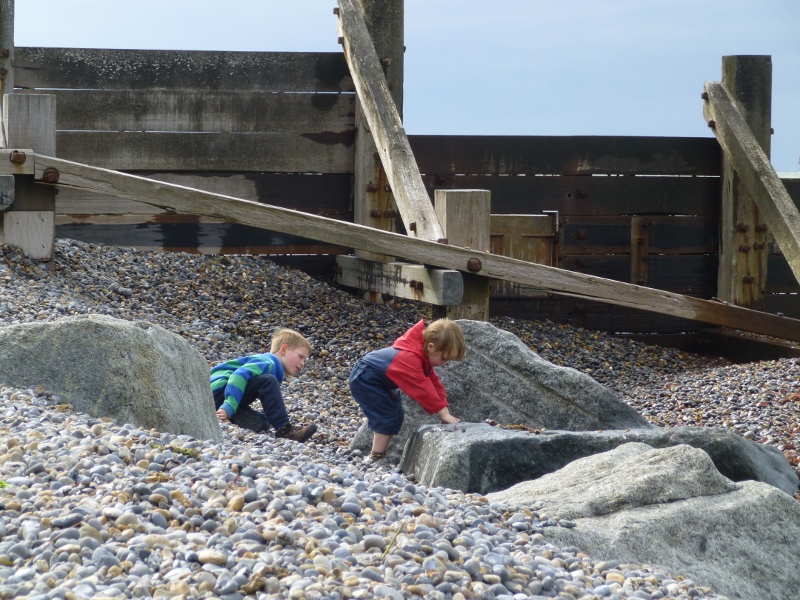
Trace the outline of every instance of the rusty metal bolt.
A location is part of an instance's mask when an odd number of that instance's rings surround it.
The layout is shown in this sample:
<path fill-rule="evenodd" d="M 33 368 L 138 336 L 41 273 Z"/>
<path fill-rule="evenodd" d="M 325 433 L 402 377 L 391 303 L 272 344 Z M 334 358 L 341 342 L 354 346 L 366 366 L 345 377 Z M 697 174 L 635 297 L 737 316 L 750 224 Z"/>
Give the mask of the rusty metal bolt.
<path fill-rule="evenodd" d="M 392 64 L 392 59 L 390 58 L 384 58 L 381 60 L 381 64 L 386 67 L 391 66 Z"/>
<path fill-rule="evenodd" d="M 51 167 L 47 167 L 44 171 L 42 175 L 42 181 L 45 183 L 54 184 L 59 181 L 60 174 L 58 170 Z"/>
<path fill-rule="evenodd" d="M 712 120 L 708 120 L 707 123 L 708 127 L 715 130 L 716 124 L 715 120 L 711 119 Z"/>
<path fill-rule="evenodd" d="M 739 232 L 744 232 L 748 231 L 749 227 L 747 224 L 741 222 L 736 224 L 736 230 Z"/>
<path fill-rule="evenodd" d="M 10 154 L 9 158 L 10 162 L 17 165 L 23 165 L 26 161 L 27 157 L 25 153 L 17 150 L 13 150 Z"/>
<path fill-rule="evenodd" d="M 343 45 L 344 41 L 344 37 L 340 36 L 337 39 L 337 41 L 339 45 Z"/>
<path fill-rule="evenodd" d="M 708 93 L 704 91 L 704 92 L 701 93 L 701 98 L 706 101 L 710 98 L 709 97 Z"/>
<path fill-rule="evenodd" d="M 374 218 L 380 218 L 381 216 L 381 211 L 377 209 L 372 209 L 370 212 L 370 216 Z"/>
<path fill-rule="evenodd" d="M 333 10 L 333 14 L 338 16 L 340 11 L 339 7 L 334 7 Z"/>
<path fill-rule="evenodd" d="M 383 217 L 388 218 L 393 218 L 397 215 L 396 214 L 394 210 L 388 209 L 390 210 L 387 210 L 383 211 Z"/>
<path fill-rule="evenodd" d="M 739 246 L 739 250 L 744 253 L 750 252 L 749 251 L 751 246 L 743 244 Z"/>
<path fill-rule="evenodd" d="M 367 186 L 366 191 L 367 189 L 367 192 L 373 193 L 378 191 L 378 186 L 372 182 L 370 181 Z"/>
<path fill-rule="evenodd" d="M 409 284 L 411 288 L 417 291 L 422 291 L 424 286 L 423 282 L 414 280 L 410 280 Z"/>
<path fill-rule="evenodd" d="M 742 280 L 744 284 L 751 284 L 754 282 L 754 278 L 751 276 L 744 276 L 742 279 Z"/>
<path fill-rule="evenodd" d="M 437 243 L 443 244 L 447 245 L 449 243 L 447 238 L 439 238 L 438 240 L 437 238 Z"/>
<path fill-rule="evenodd" d="M 774 127 L 773 129 L 771 126 L 770 131 L 771 135 L 775 133 Z"/>
<path fill-rule="evenodd" d="M 756 242 L 753 244 L 753 248 L 756 250 L 760 250 L 764 249 L 765 245 L 765 243 L 763 242 Z"/>
<path fill-rule="evenodd" d="M 482 262 L 477 258 L 470 258 L 467 262 L 467 270 L 473 273 L 479 272 L 482 268 Z"/>
<path fill-rule="evenodd" d="M 417 228 L 416 222 L 411 222 L 409 225 L 409 230 L 413 232 L 416 232 Z"/>

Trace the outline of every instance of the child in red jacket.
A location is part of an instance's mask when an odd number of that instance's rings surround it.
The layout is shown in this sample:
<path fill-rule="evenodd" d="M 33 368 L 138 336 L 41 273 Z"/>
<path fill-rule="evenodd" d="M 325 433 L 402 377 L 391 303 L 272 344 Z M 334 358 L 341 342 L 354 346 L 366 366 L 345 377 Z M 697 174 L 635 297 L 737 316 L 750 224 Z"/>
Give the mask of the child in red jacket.
<path fill-rule="evenodd" d="M 351 373 L 349 381 L 352 395 L 368 419 L 368 426 L 373 432 L 372 452 L 363 461 L 368 464 L 373 463 L 384 457 L 392 437 L 399 432 L 403 422 L 404 412 L 402 402 L 396 392 L 398 388 L 420 404 L 428 414 L 437 414 L 444 423 L 456 423 L 460 420 L 450 414 L 445 390 L 433 368 L 447 364 L 450 360 L 462 360 L 466 351 L 466 344 L 462 330 L 455 321 L 448 319 L 439 319 L 428 325 L 422 319 L 393 343 L 391 347 L 370 352 L 357 361 Z"/>

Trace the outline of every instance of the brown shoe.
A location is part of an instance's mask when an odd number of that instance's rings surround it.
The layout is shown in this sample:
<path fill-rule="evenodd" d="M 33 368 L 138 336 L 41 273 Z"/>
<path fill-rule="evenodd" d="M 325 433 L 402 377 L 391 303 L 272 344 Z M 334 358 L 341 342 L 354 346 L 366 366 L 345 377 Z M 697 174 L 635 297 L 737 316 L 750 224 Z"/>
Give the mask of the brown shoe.
<path fill-rule="evenodd" d="M 303 426 L 295 426 L 290 423 L 288 423 L 276 431 L 275 438 L 283 438 L 302 443 L 307 441 L 317 430 L 317 425 L 313 423 Z"/>

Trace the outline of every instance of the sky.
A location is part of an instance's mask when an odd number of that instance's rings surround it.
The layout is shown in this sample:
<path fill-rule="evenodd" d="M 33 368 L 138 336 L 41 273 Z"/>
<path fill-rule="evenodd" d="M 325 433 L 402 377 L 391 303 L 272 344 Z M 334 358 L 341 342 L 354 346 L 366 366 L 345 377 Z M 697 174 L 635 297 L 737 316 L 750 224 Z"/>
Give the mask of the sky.
<path fill-rule="evenodd" d="M 705 81 L 720 81 L 723 55 L 770 55 L 773 61 L 771 162 L 778 173 L 800 175 L 800 6 L 799 0 L 456 0 L 405 0 L 405 73 L 403 123 L 408 134 L 501 135 L 610 135 L 714 137 L 703 119 L 701 95 Z M 15 46 L 250 51 L 338 51 L 335 0 L 91 0 L 15 0 Z"/>

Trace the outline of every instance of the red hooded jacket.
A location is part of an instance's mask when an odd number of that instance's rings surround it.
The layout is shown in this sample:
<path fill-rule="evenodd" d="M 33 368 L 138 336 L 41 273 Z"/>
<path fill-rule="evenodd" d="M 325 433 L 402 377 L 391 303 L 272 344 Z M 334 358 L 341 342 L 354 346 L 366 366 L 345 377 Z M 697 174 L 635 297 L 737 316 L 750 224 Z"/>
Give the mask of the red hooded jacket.
<path fill-rule="evenodd" d="M 434 414 L 448 406 L 445 390 L 424 352 L 425 343 L 422 334 L 426 324 L 422 319 L 396 340 L 390 348 L 386 348 L 369 353 L 361 359 L 386 376 L 386 389 L 400 389 L 423 407 L 428 414 Z"/>

